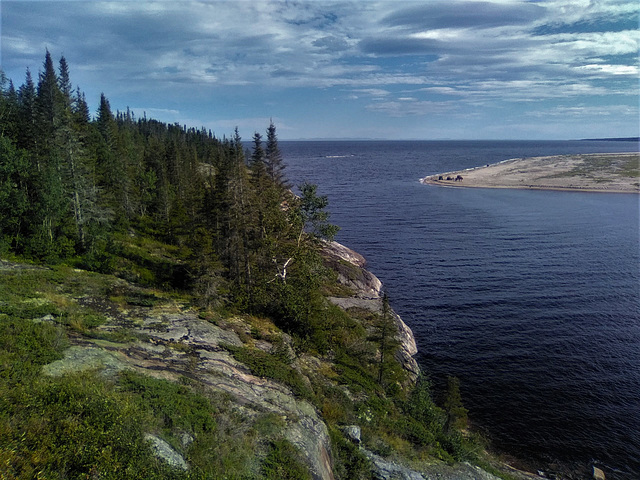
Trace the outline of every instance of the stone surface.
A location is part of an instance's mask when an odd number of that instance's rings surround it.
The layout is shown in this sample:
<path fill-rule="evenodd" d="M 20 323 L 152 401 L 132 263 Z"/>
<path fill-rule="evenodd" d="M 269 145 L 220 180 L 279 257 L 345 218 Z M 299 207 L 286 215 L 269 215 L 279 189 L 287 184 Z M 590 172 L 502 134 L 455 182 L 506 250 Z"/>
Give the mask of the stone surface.
<path fill-rule="evenodd" d="M 363 268 L 366 264 L 366 259 L 359 253 L 335 241 L 326 242 L 324 247 L 331 255 L 336 256 L 342 259 L 359 267 Z"/>
<path fill-rule="evenodd" d="M 593 476 L 594 480 L 606 480 L 605 473 L 600 468 L 593 466 Z"/>
<path fill-rule="evenodd" d="M 366 262 L 364 258 L 359 254 L 336 242 L 325 243 L 322 252 L 325 264 L 337 272 L 339 282 L 350 289 L 354 290 L 356 296 L 367 298 L 379 298 L 382 287 L 382 284 L 378 278 L 370 272 L 363 268 Z"/>
<path fill-rule="evenodd" d="M 385 459 L 363 448 L 362 451 L 371 463 L 375 480 L 500 480 L 499 478 L 485 471 L 478 467 L 465 462 L 453 465 L 449 465 L 442 463 L 427 465 L 423 467 L 418 471 L 390 460 Z"/>
<path fill-rule="evenodd" d="M 345 437 L 357 445 L 361 444 L 361 430 L 359 426 L 355 425 L 349 425 L 351 426 L 346 426 L 342 428 L 343 434 L 344 432 Z"/>
<path fill-rule="evenodd" d="M 386 460 L 379 456 L 367 450 L 362 450 L 371 463 L 373 470 L 374 478 L 377 480 L 431 480 L 420 473 L 390 461 Z"/>
<path fill-rule="evenodd" d="M 188 470 L 188 466 L 183 457 L 178 453 L 166 442 L 162 439 L 152 434 L 146 434 L 145 439 L 151 443 L 154 454 L 159 458 L 160 458 L 173 467 L 183 470 Z"/>
<path fill-rule="evenodd" d="M 52 376 L 59 376 L 71 373 L 89 370 L 101 370 L 106 374 L 113 374 L 119 371 L 132 368 L 130 364 L 117 353 L 112 353 L 104 349 L 91 346 L 83 346 L 78 345 L 69 347 L 64 353 L 64 358 L 43 366 L 43 373 Z"/>

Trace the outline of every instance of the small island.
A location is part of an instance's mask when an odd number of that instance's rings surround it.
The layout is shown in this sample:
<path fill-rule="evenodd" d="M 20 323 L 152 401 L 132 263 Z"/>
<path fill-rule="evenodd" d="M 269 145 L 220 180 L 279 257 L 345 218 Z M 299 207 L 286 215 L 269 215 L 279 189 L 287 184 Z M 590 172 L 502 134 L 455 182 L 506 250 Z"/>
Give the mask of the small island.
<path fill-rule="evenodd" d="M 608 153 L 564 155 L 510 159 L 493 164 L 470 169 L 433 175 L 422 178 L 421 183 L 433 185 L 459 187 L 536 189 L 618 193 L 640 193 L 640 155 L 637 151 L 629 153 Z"/>

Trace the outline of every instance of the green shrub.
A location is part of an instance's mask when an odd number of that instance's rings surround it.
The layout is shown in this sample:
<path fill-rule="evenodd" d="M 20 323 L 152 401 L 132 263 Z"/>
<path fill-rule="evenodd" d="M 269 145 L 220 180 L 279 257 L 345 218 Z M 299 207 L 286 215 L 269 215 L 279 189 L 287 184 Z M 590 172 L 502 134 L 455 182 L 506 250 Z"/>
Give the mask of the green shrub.
<path fill-rule="evenodd" d="M 336 426 L 329 426 L 329 432 L 334 462 L 334 472 L 338 480 L 367 480 L 372 478 L 371 468 L 368 460 L 363 454 L 358 447 L 344 437 L 341 431 Z"/>
<path fill-rule="evenodd" d="M 268 453 L 264 461 L 262 468 L 262 472 L 266 480 L 311 480 L 312 476 L 306 466 L 302 463 L 300 453 L 296 447 L 288 441 L 284 439 L 280 439 L 272 442 Z"/>
<path fill-rule="evenodd" d="M 144 439 L 141 427 L 144 423 L 144 414 L 130 396 L 118 392 L 108 383 L 91 373 L 85 373 L 52 379 L 44 378 L 14 386 L 10 389 L 3 388 L 2 396 L 5 400 L 0 405 L 0 478 L 43 478 L 52 479 L 97 477 L 108 479 L 177 478 L 177 474 L 152 456 L 151 451 Z"/>
<path fill-rule="evenodd" d="M 300 373 L 285 363 L 278 356 L 254 348 L 240 347 L 229 345 L 222 346 L 229 351 L 235 359 L 247 366 L 254 375 L 273 379 L 290 387 L 295 395 L 308 400 L 313 400 L 315 396 L 314 393 L 305 381 Z"/>
<path fill-rule="evenodd" d="M 216 409 L 207 398 L 192 391 L 190 387 L 163 380 L 156 379 L 129 371 L 124 371 L 120 377 L 120 385 L 123 391 L 134 393 L 139 400 L 141 406 L 149 410 L 159 424 L 154 426 L 170 432 L 174 430 L 181 430 L 193 435 L 197 435 L 215 430 L 216 424 L 214 417 Z"/>
<path fill-rule="evenodd" d="M 31 320 L 6 316 L 0 320 L 0 379 L 16 381 L 28 381 L 39 373 L 41 366 L 56 360 L 62 358 L 62 352 L 67 345 L 66 335 L 61 327 L 46 323 L 35 323 Z"/>

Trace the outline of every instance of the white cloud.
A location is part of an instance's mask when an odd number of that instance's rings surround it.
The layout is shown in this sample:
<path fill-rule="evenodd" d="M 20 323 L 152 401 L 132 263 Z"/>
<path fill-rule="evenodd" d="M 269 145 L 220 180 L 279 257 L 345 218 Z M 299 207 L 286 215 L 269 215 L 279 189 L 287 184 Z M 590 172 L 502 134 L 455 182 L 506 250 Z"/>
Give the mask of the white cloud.
<path fill-rule="evenodd" d="M 598 64 L 592 64 L 588 65 L 584 65 L 577 68 L 588 71 L 608 74 L 615 75 L 629 75 L 637 77 L 640 72 L 639 68 L 634 65 L 620 65 Z"/>
<path fill-rule="evenodd" d="M 365 109 L 396 117 L 434 113 L 451 114 L 457 108 L 563 99 L 580 102 L 597 97 L 600 103 L 621 102 L 620 97 L 637 97 L 637 56 L 640 32 L 627 26 L 615 28 L 614 22 L 637 17 L 639 9 L 635 1 L 599 0 L 552 0 L 541 2 L 506 0 L 484 2 L 352 1 L 337 3 L 318 1 L 278 2 L 257 1 L 131 2 L 87 2 L 80 6 L 75 2 L 3 2 L 2 64 L 18 82 L 27 65 L 34 75 L 41 66 L 45 46 L 56 56 L 64 53 L 81 85 L 100 85 L 107 95 L 124 91 L 139 104 L 154 104 L 148 98 L 138 99 L 152 92 L 167 96 L 176 88 L 184 95 L 214 95 L 219 89 L 242 96 L 242 92 L 258 93 L 310 88 L 317 92 L 337 87 L 363 102 L 349 102 L 354 109 L 372 101 Z M 166 110 L 164 116 L 190 115 L 181 105 L 180 110 Z M 459 103 L 439 102 L 444 94 Z M 257 119 L 248 114 L 242 121 L 248 125 Z M 492 12 L 505 12 L 506 16 L 494 18 Z M 225 128 L 235 126 L 234 119 L 226 121 Z M 440 23 L 431 21 L 437 12 Z M 464 15 L 455 16 L 464 7 Z"/>
<path fill-rule="evenodd" d="M 575 105 L 569 106 L 565 105 L 561 105 L 552 108 L 548 108 L 542 111 L 535 111 L 527 112 L 526 115 L 530 117 L 537 117 L 541 118 L 550 117 L 576 118 L 584 120 L 590 117 L 613 117 L 617 118 L 626 117 L 637 117 L 639 112 L 637 106 L 623 105 L 594 106 L 584 105 Z"/>
<path fill-rule="evenodd" d="M 367 105 L 367 110 L 384 113 L 393 117 L 422 116 L 429 115 L 450 113 L 458 109 L 458 105 L 452 102 L 416 101 L 408 101 L 404 99 L 397 99 L 399 100 L 381 102 Z"/>

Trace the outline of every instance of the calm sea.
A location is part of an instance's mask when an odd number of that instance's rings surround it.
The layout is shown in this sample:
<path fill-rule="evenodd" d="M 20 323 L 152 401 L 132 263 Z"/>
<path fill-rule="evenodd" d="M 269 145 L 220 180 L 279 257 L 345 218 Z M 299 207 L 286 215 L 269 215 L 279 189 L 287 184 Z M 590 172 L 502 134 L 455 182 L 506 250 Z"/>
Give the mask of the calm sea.
<path fill-rule="evenodd" d="M 516 157 L 639 150 L 637 142 L 493 142 L 345 141 L 341 142 L 281 142 L 290 180 L 296 185 L 305 180 L 318 184 L 320 193 L 329 196 L 332 221 L 343 228 L 336 239 L 363 254 L 369 260 L 369 267 L 385 284 L 393 306 L 413 330 L 419 347 L 418 361 L 439 389 L 449 374 L 461 379 L 463 400 L 475 425 L 488 433 L 495 447 L 530 461 L 533 466 L 544 470 L 604 468 L 608 479 L 640 479 L 640 305 L 639 196 L 631 194 L 596 194 L 569 192 L 445 188 L 421 185 L 417 180 L 426 175 L 472 167 Z"/>

